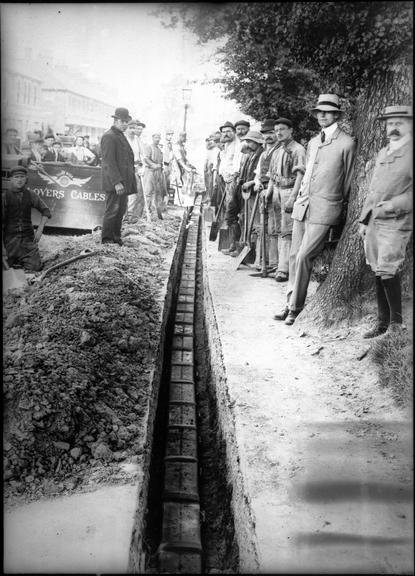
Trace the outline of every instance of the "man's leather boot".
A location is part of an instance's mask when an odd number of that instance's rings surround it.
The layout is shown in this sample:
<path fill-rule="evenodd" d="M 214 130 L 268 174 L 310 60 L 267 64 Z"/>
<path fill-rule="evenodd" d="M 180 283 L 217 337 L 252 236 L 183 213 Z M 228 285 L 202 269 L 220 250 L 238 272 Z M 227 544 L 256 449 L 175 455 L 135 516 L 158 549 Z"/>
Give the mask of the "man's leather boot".
<path fill-rule="evenodd" d="M 297 311 L 291 310 L 290 310 L 285 320 L 285 324 L 288 325 L 293 325 L 298 315 L 300 314 L 301 310 L 295 310 Z"/>
<path fill-rule="evenodd" d="M 398 275 L 395 275 L 394 277 L 386 279 L 382 279 L 382 282 L 386 296 L 390 311 L 389 326 L 398 325 L 402 325 L 402 305 L 401 290 L 400 279 Z"/>
<path fill-rule="evenodd" d="M 385 291 L 383 282 L 379 276 L 376 276 L 376 295 L 377 299 L 378 315 L 377 324 L 370 330 L 363 334 L 363 339 L 368 339 L 373 338 L 385 333 L 388 329 L 390 318 L 390 310 L 387 297 Z"/>
<path fill-rule="evenodd" d="M 289 309 L 287 305 L 280 313 L 275 314 L 273 318 L 276 320 L 283 321 L 286 319 L 289 314 Z"/>

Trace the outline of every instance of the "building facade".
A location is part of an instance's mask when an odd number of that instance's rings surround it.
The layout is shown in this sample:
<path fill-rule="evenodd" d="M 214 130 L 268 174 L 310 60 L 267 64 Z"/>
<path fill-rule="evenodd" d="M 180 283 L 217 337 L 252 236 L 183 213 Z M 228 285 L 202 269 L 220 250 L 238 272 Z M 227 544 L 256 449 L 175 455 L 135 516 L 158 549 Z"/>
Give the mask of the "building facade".
<path fill-rule="evenodd" d="M 103 133 L 108 129 L 115 106 L 102 98 L 102 94 L 111 94 L 106 87 L 90 81 L 75 71 L 63 66 L 47 66 L 39 61 L 24 59 L 15 59 L 7 61 L 2 67 L 1 97 L 2 103 L 2 120 L 3 132 L 8 128 L 17 128 L 21 142 L 27 139 L 27 134 L 39 129 L 44 133 L 49 131 L 55 134 L 89 135 L 92 143 L 99 141 Z"/>

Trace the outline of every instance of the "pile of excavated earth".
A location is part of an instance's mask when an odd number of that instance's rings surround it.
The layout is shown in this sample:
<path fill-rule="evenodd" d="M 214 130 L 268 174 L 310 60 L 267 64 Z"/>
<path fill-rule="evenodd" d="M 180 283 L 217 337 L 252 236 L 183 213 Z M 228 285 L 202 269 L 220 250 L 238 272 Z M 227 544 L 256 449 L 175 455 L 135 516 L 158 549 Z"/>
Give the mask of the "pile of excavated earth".
<path fill-rule="evenodd" d="M 92 250 L 93 254 L 52 271 L 43 278 L 38 275 L 33 284 L 19 291 L 10 291 L 3 298 L 4 461 L 5 496 L 8 501 L 36 499 L 83 489 L 104 481 L 123 482 L 128 474 L 122 467 L 123 461 L 137 462 L 143 451 L 141 431 L 149 400 L 151 380 L 158 345 L 165 286 L 168 278 L 171 259 L 167 257 L 175 247 L 184 211 L 173 209 L 166 213 L 163 221 L 131 225 L 123 233 L 124 246 L 100 244 L 100 231 L 85 235 L 63 236 L 44 234 L 39 244 L 45 270 L 86 250 Z"/>

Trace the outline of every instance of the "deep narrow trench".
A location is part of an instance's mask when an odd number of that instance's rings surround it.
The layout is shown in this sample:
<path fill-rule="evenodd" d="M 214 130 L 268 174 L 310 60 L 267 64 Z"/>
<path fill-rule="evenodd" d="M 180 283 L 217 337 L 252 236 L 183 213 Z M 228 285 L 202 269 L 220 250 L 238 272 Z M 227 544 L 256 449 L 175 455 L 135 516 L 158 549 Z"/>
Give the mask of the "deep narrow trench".
<path fill-rule="evenodd" d="M 194 552 L 185 548 L 169 551 L 168 555 L 176 555 L 178 559 L 166 564 L 176 567 L 174 571 L 161 567 L 158 550 L 163 537 L 163 514 L 167 513 L 163 498 L 166 467 L 165 458 L 169 417 L 169 391 L 171 372 L 172 343 L 176 316 L 178 287 L 180 282 L 180 272 L 183 268 L 184 249 L 180 257 L 179 275 L 173 289 L 173 300 L 166 328 L 164 359 L 154 427 L 154 435 L 149 474 L 149 482 L 143 539 L 146 559 L 145 573 L 238 573 L 238 547 L 236 542 L 231 503 L 232 497 L 232 485 L 228 480 L 226 460 L 226 448 L 219 422 L 214 384 L 212 377 L 209 345 L 205 322 L 201 249 L 201 236 L 199 231 L 197 242 L 196 271 L 195 279 L 196 283 L 194 311 L 193 340 L 194 364 L 194 387 L 196 399 L 196 413 L 199 503 L 190 505 L 200 510 L 200 537 L 202 545 L 201 562 L 201 572 L 196 567 L 199 562 L 193 562 L 192 557 L 199 556 Z"/>
<path fill-rule="evenodd" d="M 234 573 L 238 572 L 238 548 L 236 540 L 231 503 L 232 497 L 232 485 L 228 480 L 225 443 L 219 422 L 216 394 L 211 369 L 211 358 L 206 326 L 206 318 L 204 310 L 203 283 L 203 273 L 201 253 L 201 237 L 199 233 L 196 284 L 195 345 L 195 377 L 198 425 L 199 483 L 199 490 L 201 513 L 201 529 L 203 552 L 203 565 L 204 573 L 229 571 Z"/>

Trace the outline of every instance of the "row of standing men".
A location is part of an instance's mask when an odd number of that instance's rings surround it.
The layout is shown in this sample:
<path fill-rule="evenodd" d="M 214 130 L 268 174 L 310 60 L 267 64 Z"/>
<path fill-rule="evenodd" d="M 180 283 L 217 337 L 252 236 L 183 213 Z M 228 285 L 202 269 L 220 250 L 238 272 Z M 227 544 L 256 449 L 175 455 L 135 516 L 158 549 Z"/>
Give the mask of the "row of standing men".
<path fill-rule="evenodd" d="M 113 125 L 104 133 L 101 142 L 102 187 L 106 195 L 106 205 L 102 230 L 102 243 L 114 243 L 122 245 L 121 228 L 123 219 L 132 224 L 145 215 L 149 221 L 153 218 L 163 219 L 162 214 L 165 208 L 165 200 L 173 188 L 177 194 L 180 188 L 184 193 L 189 192 L 196 169 L 188 160 L 186 148 L 186 133 L 182 132 L 178 135 L 177 142 L 173 143 L 173 131 L 167 129 L 163 149 L 160 148 L 161 133 L 153 133 L 151 144 L 144 144 L 141 140 L 141 135 L 145 127 L 144 123 L 131 117 L 128 109 L 119 107 L 115 111 Z"/>
<path fill-rule="evenodd" d="M 276 282 L 287 282 L 287 304 L 274 318 L 292 326 L 305 304 L 314 259 L 323 249 L 330 235 L 345 217 L 351 189 L 357 141 L 338 126 L 343 113 L 337 94 L 321 94 L 315 107 L 310 110 L 320 126 L 320 132 L 308 142 L 307 149 L 293 138 L 293 122 L 288 118 L 265 119 L 259 131 L 250 130 L 250 123 L 244 120 L 234 123 L 226 122 L 207 139 L 207 156 L 205 166 L 205 182 L 210 204 L 216 207 L 216 218 L 223 211 L 231 246 L 221 252 L 237 258 L 245 244 L 254 244 L 256 257 L 252 267 L 274 274 Z M 389 106 L 378 120 L 385 120 L 388 144 L 379 154 L 370 189 L 360 217 L 360 227 L 367 263 L 375 273 L 378 309 L 378 322 L 364 337 L 375 337 L 402 323 L 401 294 L 399 274 L 404 261 L 406 247 L 412 231 L 412 192 L 411 149 L 412 109 L 407 106 Z"/>

